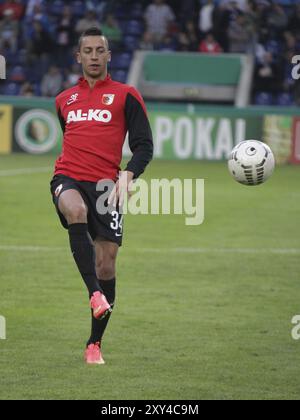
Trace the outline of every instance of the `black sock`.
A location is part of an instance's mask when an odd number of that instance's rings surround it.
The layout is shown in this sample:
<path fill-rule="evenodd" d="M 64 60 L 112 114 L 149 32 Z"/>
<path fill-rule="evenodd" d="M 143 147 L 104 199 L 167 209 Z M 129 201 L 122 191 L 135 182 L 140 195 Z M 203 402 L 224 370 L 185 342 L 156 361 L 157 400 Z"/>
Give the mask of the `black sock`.
<path fill-rule="evenodd" d="M 90 298 L 94 292 L 99 291 L 103 293 L 96 275 L 95 266 L 94 251 L 94 247 L 88 232 L 88 224 L 81 223 L 69 225 L 69 230 L 70 244 L 74 259 L 77 265 L 83 279 L 88 289 Z"/>
<path fill-rule="evenodd" d="M 92 343 L 94 344 L 101 341 L 108 323 L 111 315 L 110 312 L 104 319 L 100 320 L 95 319 L 92 312 L 92 327 L 91 336 L 87 344 L 87 346 Z M 99 280 L 100 285 L 109 303 L 113 309 L 115 301 L 115 288 L 116 282 L 115 278 L 108 281 Z"/>

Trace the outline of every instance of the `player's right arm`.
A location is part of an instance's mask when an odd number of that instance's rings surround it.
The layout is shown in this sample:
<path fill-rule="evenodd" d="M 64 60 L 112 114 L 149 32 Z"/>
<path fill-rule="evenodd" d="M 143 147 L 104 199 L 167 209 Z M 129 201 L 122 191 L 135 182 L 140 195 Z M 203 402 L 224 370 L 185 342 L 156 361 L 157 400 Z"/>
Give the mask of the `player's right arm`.
<path fill-rule="evenodd" d="M 57 97 L 55 102 L 57 115 L 62 129 L 63 133 L 65 132 L 65 128 L 66 124 L 61 111 L 59 102 L 58 97 Z"/>

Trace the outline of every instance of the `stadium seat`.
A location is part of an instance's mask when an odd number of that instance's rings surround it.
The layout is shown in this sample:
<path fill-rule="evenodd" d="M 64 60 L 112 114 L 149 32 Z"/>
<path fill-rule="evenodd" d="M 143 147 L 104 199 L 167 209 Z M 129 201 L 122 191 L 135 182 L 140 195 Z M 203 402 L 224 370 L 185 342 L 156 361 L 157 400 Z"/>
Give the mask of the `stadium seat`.
<path fill-rule="evenodd" d="M 126 83 L 127 81 L 127 72 L 124 70 L 122 70 L 112 71 L 111 75 L 113 79 L 122 83 Z"/>
<path fill-rule="evenodd" d="M 279 42 L 276 40 L 271 40 L 266 43 L 265 47 L 267 51 L 273 54 L 273 55 L 275 59 L 277 55 L 278 56 L 281 50 L 281 46 Z"/>
<path fill-rule="evenodd" d="M 72 1 L 72 11 L 75 17 L 76 16 L 78 18 L 82 17 L 85 13 L 86 11 L 86 7 L 85 2 L 84 2 L 80 0 L 74 0 L 76 1 Z"/>
<path fill-rule="evenodd" d="M 131 9 L 129 13 L 130 13 L 130 18 L 133 19 L 142 19 L 144 14 L 143 8 L 142 4 L 138 3 L 139 4 L 134 4 Z"/>
<path fill-rule="evenodd" d="M 132 56 L 131 55 L 130 53 L 122 53 L 120 54 L 116 54 L 112 56 L 112 60 L 111 67 L 113 69 L 123 69 L 127 70 L 129 68 L 131 61 Z"/>
<path fill-rule="evenodd" d="M 142 22 L 137 20 L 132 20 L 121 23 L 121 27 L 122 31 L 125 35 L 140 36 L 143 34 L 144 30 L 144 26 Z"/>
<path fill-rule="evenodd" d="M 54 0 L 53 2 L 49 2 L 48 7 L 48 12 L 51 16 L 52 15 L 58 16 L 62 14 L 63 9 L 65 5 L 64 1 L 62 0 Z"/>
<path fill-rule="evenodd" d="M 21 82 L 25 81 L 26 77 L 25 73 L 22 66 L 16 65 L 18 66 L 13 67 L 11 71 L 10 72 L 9 76 L 9 80 L 15 82 Z"/>
<path fill-rule="evenodd" d="M 281 106 L 292 106 L 294 103 L 293 97 L 291 94 L 287 93 L 280 93 L 276 98 L 276 105 Z"/>
<path fill-rule="evenodd" d="M 123 5 L 119 4 L 118 5 L 114 11 L 114 15 L 117 20 L 126 19 L 128 15 L 128 10 L 126 6 L 127 5 Z"/>
<path fill-rule="evenodd" d="M 269 93 L 265 92 L 260 92 L 255 95 L 255 105 L 266 106 L 274 105 L 273 104 L 273 95 Z"/>
<path fill-rule="evenodd" d="M 129 35 L 128 35 L 123 38 L 123 42 L 125 50 L 132 52 L 139 48 L 139 38 Z"/>
<path fill-rule="evenodd" d="M 17 96 L 19 94 L 20 90 L 20 85 L 16 84 L 18 83 L 7 83 L 4 88 L 3 93 L 5 95 L 13 96 Z"/>

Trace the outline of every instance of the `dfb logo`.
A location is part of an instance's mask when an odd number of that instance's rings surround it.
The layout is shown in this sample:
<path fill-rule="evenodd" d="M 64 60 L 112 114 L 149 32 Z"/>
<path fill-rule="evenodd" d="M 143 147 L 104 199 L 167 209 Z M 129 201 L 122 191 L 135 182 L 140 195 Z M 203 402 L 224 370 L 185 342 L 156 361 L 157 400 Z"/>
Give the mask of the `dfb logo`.
<path fill-rule="evenodd" d="M 298 340 L 300 339 L 300 317 L 299 315 L 295 315 L 292 320 L 292 324 L 296 326 L 292 329 L 292 338 L 297 341 Z"/>
<path fill-rule="evenodd" d="M 0 317 L 0 340 L 5 340 L 6 338 L 6 321 L 5 317 L 1 316 Z"/>
<path fill-rule="evenodd" d="M 292 78 L 295 80 L 299 80 L 300 78 L 300 55 L 297 55 L 292 58 L 292 64 L 295 64 L 295 66 L 292 71 Z"/>
<path fill-rule="evenodd" d="M 5 56 L 4 58 L 1 54 L 0 57 L 0 79 L 6 79 L 6 63 Z"/>

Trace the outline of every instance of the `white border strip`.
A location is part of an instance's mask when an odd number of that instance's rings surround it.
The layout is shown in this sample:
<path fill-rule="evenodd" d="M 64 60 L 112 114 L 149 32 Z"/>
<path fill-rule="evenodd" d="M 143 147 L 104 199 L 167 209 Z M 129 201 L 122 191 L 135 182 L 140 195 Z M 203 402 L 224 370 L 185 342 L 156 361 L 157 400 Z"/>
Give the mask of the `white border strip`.
<path fill-rule="evenodd" d="M 126 251 L 136 253 L 136 252 L 148 254 L 252 254 L 256 255 L 260 254 L 289 255 L 296 255 L 300 254 L 300 248 L 260 248 L 262 249 L 254 248 L 139 248 L 135 249 L 127 248 Z M 62 247 L 33 246 L 5 245 L 0 245 L 0 251 L 33 252 L 68 252 L 68 246 Z"/>
<path fill-rule="evenodd" d="M 206 253 L 217 254 L 235 254 L 233 253 L 242 254 L 300 254 L 300 249 L 296 249 L 290 248 L 291 249 L 265 248 L 261 249 L 255 248 L 198 248 L 171 248 L 161 249 L 144 248 L 136 251 L 147 253 L 159 254 L 163 253 L 170 254 L 174 253 L 177 254 L 202 254 Z"/>

